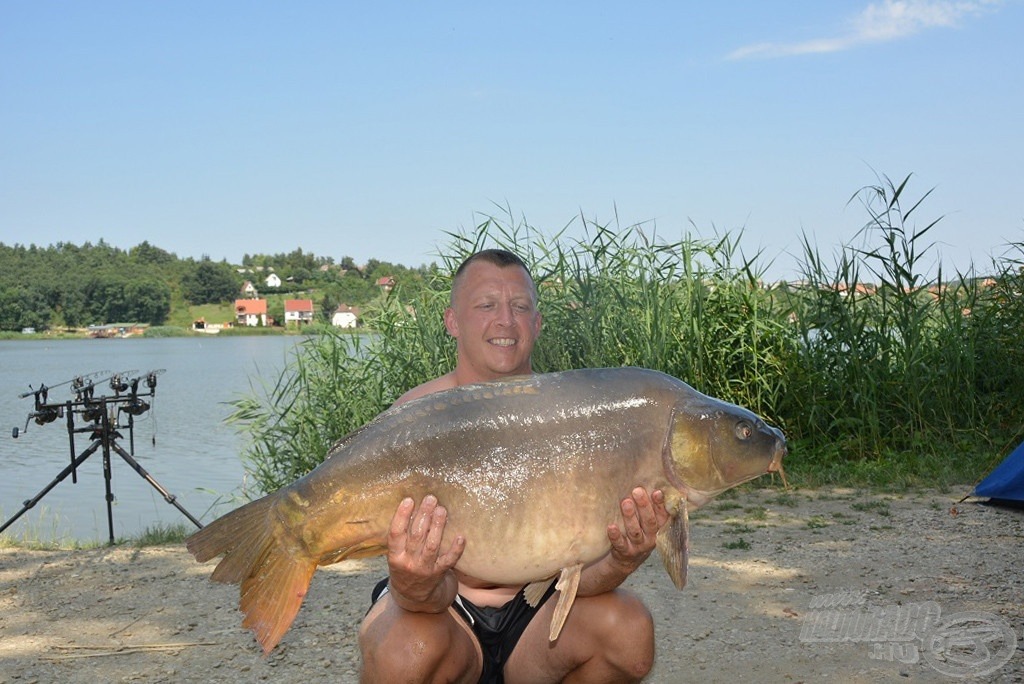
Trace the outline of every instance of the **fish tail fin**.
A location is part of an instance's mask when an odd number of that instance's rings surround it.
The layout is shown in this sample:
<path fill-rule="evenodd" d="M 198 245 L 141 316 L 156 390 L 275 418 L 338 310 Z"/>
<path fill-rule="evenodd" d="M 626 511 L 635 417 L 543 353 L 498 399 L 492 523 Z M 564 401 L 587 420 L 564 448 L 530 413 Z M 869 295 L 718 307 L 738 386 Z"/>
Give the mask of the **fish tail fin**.
<path fill-rule="evenodd" d="M 208 524 L 185 540 L 186 547 L 198 562 L 205 562 L 223 554 L 224 558 L 218 563 L 211 578 L 215 581 L 227 583 L 240 583 L 251 575 L 272 541 L 273 526 L 269 514 L 275 503 L 275 496 L 268 496 L 248 503 Z"/>
<path fill-rule="evenodd" d="M 275 647 L 292 624 L 306 594 L 317 564 L 315 559 L 292 548 L 286 549 L 275 535 L 272 512 L 278 497 L 271 495 L 247 504 L 214 521 L 186 539 L 186 546 L 198 562 L 205 562 L 219 555 L 225 555 L 211 575 L 212 581 L 241 584 L 240 610 L 246 615 L 242 626 L 252 629 L 265 654 Z"/>

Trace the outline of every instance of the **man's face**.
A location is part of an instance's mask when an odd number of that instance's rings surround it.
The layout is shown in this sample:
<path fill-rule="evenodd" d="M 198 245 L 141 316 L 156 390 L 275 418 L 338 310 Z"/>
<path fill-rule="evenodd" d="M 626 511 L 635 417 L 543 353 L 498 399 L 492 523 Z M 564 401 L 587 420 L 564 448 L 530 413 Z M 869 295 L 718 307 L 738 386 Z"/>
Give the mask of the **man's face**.
<path fill-rule="evenodd" d="M 462 275 L 451 306 L 445 313 L 444 319 L 448 332 L 457 339 L 458 363 L 474 381 L 487 381 L 510 375 L 531 373 L 531 353 L 541 326 L 541 317 L 537 310 L 532 283 L 528 275 L 521 267 L 514 265 L 503 267 L 484 261 L 478 261 L 468 265 Z"/>

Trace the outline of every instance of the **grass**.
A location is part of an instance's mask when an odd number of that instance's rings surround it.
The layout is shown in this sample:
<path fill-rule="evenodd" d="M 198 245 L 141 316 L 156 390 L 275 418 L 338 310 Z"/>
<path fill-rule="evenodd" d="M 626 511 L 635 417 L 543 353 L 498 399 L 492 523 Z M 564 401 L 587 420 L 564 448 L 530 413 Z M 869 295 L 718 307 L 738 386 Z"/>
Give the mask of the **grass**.
<path fill-rule="evenodd" d="M 154 526 L 145 528 L 139 536 L 130 540 L 131 545 L 139 548 L 183 543 L 185 539 L 195 531 L 194 527 L 187 526 L 183 523 L 176 523 L 172 524 L 158 524 Z"/>
<path fill-rule="evenodd" d="M 857 519 L 852 516 L 837 511 L 831 513 L 832 518 L 833 518 L 841 524 L 851 526 L 857 524 Z"/>
<path fill-rule="evenodd" d="M 806 523 L 806 527 L 813 530 L 825 528 L 829 526 L 830 524 L 824 516 L 817 515 L 809 517 Z"/>
<path fill-rule="evenodd" d="M 792 508 L 798 507 L 799 503 L 798 499 L 793 494 L 787 493 L 780 493 L 771 499 L 771 504 Z"/>
<path fill-rule="evenodd" d="M 871 501 L 859 501 L 851 503 L 851 509 L 862 512 L 872 512 L 880 516 L 887 517 L 891 515 L 890 506 L 884 501 L 875 500 Z"/>
<path fill-rule="evenodd" d="M 26 528 L 18 538 L 8 533 L 0 534 L 0 548 L 15 548 L 41 550 L 78 550 L 98 548 L 109 545 L 108 542 L 75 540 L 59 535 L 53 530 L 48 534 L 43 533 L 41 527 L 47 516 L 45 511 L 39 515 L 40 524 Z M 182 523 L 165 524 L 159 523 L 153 526 L 147 526 L 137 537 L 119 538 L 115 540 L 115 546 L 131 546 L 136 548 L 180 544 L 195 530 Z M 52 523 L 56 526 L 56 517 Z"/>
<path fill-rule="evenodd" d="M 755 520 L 762 521 L 767 519 L 767 508 L 760 506 L 750 507 L 745 509 L 746 518 L 750 520 Z"/>

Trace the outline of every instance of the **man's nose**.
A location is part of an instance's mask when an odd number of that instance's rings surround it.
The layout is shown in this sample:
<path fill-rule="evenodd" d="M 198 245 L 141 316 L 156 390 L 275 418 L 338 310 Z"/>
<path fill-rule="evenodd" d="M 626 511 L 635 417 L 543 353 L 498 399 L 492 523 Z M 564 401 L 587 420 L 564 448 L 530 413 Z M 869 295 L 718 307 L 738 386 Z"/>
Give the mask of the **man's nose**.
<path fill-rule="evenodd" d="M 507 304 L 497 306 L 497 317 L 496 322 L 500 324 L 511 326 L 514 322 L 514 314 L 511 305 Z"/>

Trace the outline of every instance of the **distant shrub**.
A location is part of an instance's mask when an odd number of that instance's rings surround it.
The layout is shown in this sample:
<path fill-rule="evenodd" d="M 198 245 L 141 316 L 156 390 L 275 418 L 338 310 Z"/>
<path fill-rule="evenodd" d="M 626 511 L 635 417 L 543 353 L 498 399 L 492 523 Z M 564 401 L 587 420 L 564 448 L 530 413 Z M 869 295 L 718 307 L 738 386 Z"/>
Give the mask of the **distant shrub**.
<path fill-rule="evenodd" d="M 176 326 L 154 326 L 146 329 L 143 336 L 147 338 L 187 337 L 195 334 L 187 329 Z"/>

